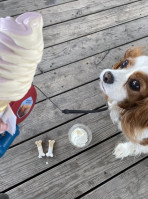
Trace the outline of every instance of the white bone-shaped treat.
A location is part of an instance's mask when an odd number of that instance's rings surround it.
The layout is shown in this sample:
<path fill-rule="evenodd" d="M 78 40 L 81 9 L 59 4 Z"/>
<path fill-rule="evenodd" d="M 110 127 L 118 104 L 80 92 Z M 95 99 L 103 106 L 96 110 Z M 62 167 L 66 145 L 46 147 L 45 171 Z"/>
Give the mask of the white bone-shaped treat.
<path fill-rule="evenodd" d="M 39 155 L 38 157 L 41 158 L 45 156 L 45 153 L 43 151 L 42 144 L 42 140 L 38 140 L 40 141 L 36 141 L 35 144 L 36 144 L 38 149 Z"/>
<path fill-rule="evenodd" d="M 55 141 L 56 140 L 51 140 L 47 141 L 49 142 L 48 154 L 47 152 L 46 155 L 48 157 L 53 157 L 53 148 Z"/>

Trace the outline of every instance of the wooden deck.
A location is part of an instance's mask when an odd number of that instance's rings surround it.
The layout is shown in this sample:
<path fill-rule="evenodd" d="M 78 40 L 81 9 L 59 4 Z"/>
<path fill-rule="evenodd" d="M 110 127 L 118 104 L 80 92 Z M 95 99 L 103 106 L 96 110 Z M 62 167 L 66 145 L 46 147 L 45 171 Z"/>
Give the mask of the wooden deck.
<path fill-rule="evenodd" d="M 104 69 L 110 67 L 123 56 L 124 51 L 129 47 L 135 45 L 143 45 L 148 44 L 148 0 L 72 0 L 46 0 L 42 1 L 20 0 L 0 0 L 0 17 L 4 17 L 8 15 L 15 16 L 28 11 L 38 11 L 43 15 L 44 21 L 44 33 L 45 47 L 43 59 L 38 68 L 34 80 L 34 84 L 37 88 L 38 94 L 38 100 L 32 113 L 20 126 L 21 133 L 7 152 L 4 157 L 0 159 L 0 192 L 7 193 L 11 199 L 71 199 L 75 198 L 90 199 L 144 199 L 148 198 L 148 191 L 147 187 L 148 181 L 148 159 L 145 155 L 138 157 L 129 157 L 122 160 L 117 160 L 112 154 L 114 148 L 124 137 L 112 123 L 109 117 L 108 111 L 101 113 L 92 114 L 66 115 L 62 114 L 61 110 L 66 108 L 73 109 L 96 109 L 105 105 L 105 101 L 101 93 L 99 86 L 99 73 Z M 89 126 L 93 133 L 93 138 L 91 144 L 86 148 L 82 149 L 78 149 L 72 146 L 68 140 L 68 131 L 72 125 L 78 123 L 82 123 Z M 55 139 L 54 157 L 39 159 L 35 141 L 41 139 L 43 140 L 44 152 L 48 149 L 48 139 Z"/>

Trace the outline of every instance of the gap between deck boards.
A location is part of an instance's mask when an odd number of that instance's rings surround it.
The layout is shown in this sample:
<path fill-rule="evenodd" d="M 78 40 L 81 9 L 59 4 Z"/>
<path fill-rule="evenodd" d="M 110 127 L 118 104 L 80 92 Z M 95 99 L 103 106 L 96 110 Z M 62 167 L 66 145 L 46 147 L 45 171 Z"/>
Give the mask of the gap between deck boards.
<path fill-rule="evenodd" d="M 85 149 L 73 155 L 68 158 L 63 160 L 64 161 L 61 161 L 54 165 L 46 169 L 41 171 L 42 172 L 39 172 L 36 174 L 30 177 L 23 181 L 22 181 L 19 183 L 7 189 L 2 191 L 4 193 L 10 191 L 10 190 L 15 188 L 24 183 L 33 179 L 34 178 L 35 178 L 40 175 L 45 173 L 50 170 L 57 167 L 62 164 L 78 156 L 79 155 L 84 154 L 82 153 L 86 152 L 91 149 L 111 139 L 120 134 L 122 133 L 119 133 L 121 132 L 117 133 L 116 134 L 109 137 L 99 142 L 98 143 L 88 147 L 88 148 Z M 132 168 L 132 165 L 131 166 Z"/>
<path fill-rule="evenodd" d="M 148 195 L 147 184 L 148 180 L 147 169 L 148 162 L 148 158 L 144 158 L 144 159 L 141 163 L 141 161 L 137 164 L 119 175 L 100 187 L 93 190 L 89 193 L 83 197 L 80 198 L 87 199 L 97 199 L 99 198 L 104 199 L 113 198 L 113 199 L 118 197 L 126 199 L 124 198 L 131 199 L 129 198 L 142 199 L 146 199 Z"/>
<path fill-rule="evenodd" d="M 2 8 L 1 12 L 1 16 L 5 17 L 8 16 L 6 13 L 9 13 L 9 16 L 16 16 L 21 14 L 25 12 L 37 11 L 37 10 L 49 8 L 49 7 L 53 7 L 59 5 L 65 4 L 70 2 L 79 1 L 77 0 L 58 0 L 58 4 L 57 1 L 51 0 L 51 4 L 48 5 L 46 5 L 46 1 L 44 1 L 45 2 L 45 6 L 43 2 L 43 1 L 37 1 L 39 2 L 34 3 L 33 7 L 32 4 L 30 7 L 30 1 L 28 0 L 22 0 L 21 3 L 18 1 L 16 0 L 3 0 L 5 1 L 0 1 L 0 8 Z M 37 3 L 41 4 L 40 5 L 40 8 L 35 8 L 38 7 Z M 5 10 L 5 8 L 10 8 L 7 10 Z M 19 5 L 18 5 L 19 3 L 21 4 Z M 27 9 L 26 7 L 27 4 Z M 47 3 L 48 4 L 48 0 Z"/>
<path fill-rule="evenodd" d="M 127 23 L 128 22 L 134 21 L 137 19 L 141 19 L 144 17 L 148 16 L 147 8 L 148 4 L 147 0 L 143 0 L 143 3 L 139 2 L 133 3 L 129 5 L 123 5 L 123 6 L 112 9 L 87 16 L 81 18 L 70 20 L 71 21 L 60 23 L 62 24 L 53 25 L 44 29 L 44 34 L 45 48 L 50 47 L 52 47 L 58 44 L 61 44 L 65 42 L 75 40 L 73 39 L 78 39 L 82 37 L 90 35 L 109 28 L 118 26 L 118 25 Z"/>
<path fill-rule="evenodd" d="M 77 61 L 86 58 L 95 54 L 103 52 L 109 49 L 111 49 L 125 44 L 126 43 L 130 43 L 137 40 L 141 38 L 147 37 L 147 26 L 146 21 L 148 17 L 143 18 L 139 19 L 117 26 L 86 36 L 54 46 L 55 47 L 46 48 L 44 51 L 43 59 L 41 64 L 39 64 L 39 69 L 43 71 L 49 71 L 49 68 L 57 68 Z M 103 44 L 105 43 L 106 45 Z"/>
<path fill-rule="evenodd" d="M 98 3 L 98 0 L 74 0 L 69 2 L 58 5 L 58 4 L 54 6 L 45 8 L 40 8 L 30 11 L 37 11 L 41 13 L 43 15 L 44 19 L 44 26 L 53 25 L 60 23 L 74 19 L 89 15 L 104 11 L 114 8 L 119 7 L 123 5 L 126 5 L 140 1 L 138 0 L 125 0 L 121 2 L 121 1 L 116 0 L 112 1 L 112 4 L 108 4 L 108 0 L 100 0 Z M 9 15 L 17 17 L 20 13 L 16 15 L 14 10 L 11 8 L 12 9 L 8 11 L 4 10 L 1 13 L 1 17 L 5 17 L 7 12 L 9 13 Z M 14 6 L 13 3 L 12 6 Z M 8 5 L 7 8 L 9 7 Z M 17 8 L 16 11 L 18 10 Z"/>
<path fill-rule="evenodd" d="M 112 151 L 115 143 L 120 140 L 121 142 L 122 135 L 117 135 L 103 143 L 92 148 L 84 152 L 56 167 L 43 173 L 36 177 L 26 182 L 7 192 L 7 193 L 11 195 L 12 199 L 22 199 L 22 193 L 18 190 L 22 190 L 23 194 L 27 199 L 31 199 L 33 197 L 37 199 L 41 199 L 49 197 L 56 198 L 60 199 L 61 198 L 67 199 L 70 198 L 75 198 L 81 195 L 87 191 L 93 188 L 109 179 L 124 170 L 129 168 L 137 162 L 144 160 L 145 156 L 141 156 L 135 159 L 130 157 L 124 160 L 118 160 L 112 157 Z M 31 184 L 32 188 L 30 190 L 29 187 Z M 69 183 L 72 183 L 72 186 L 69 186 Z M 89 162 L 91 162 L 91 166 L 90 168 Z M 65 180 L 63 182 L 63 175 Z M 41 187 L 44 189 L 39 189 Z M 56 191 L 58 187 L 58 192 Z"/>
<path fill-rule="evenodd" d="M 85 198 L 90 199 L 90 198 L 91 193 L 93 195 L 94 190 L 95 191 L 102 186 L 105 186 L 109 183 L 113 183 L 111 182 L 117 179 L 115 178 L 117 178 L 122 174 L 127 171 L 133 169 L 141 164 L 143 161 L 148 160 L 148 156 L 146 157 L 145 157 L 132 165 L 127 168 L 123 170 L 117 174 L 108 179 L 100 184 L 93 188 L 88 191 L 87 191 L 83 194 L 75 198 L 76 199 L 80 199 L 82 198 L 87 199 Z M 107 199 L 105 196 L 104 199 Z M 101 199 L 103 199 L 102 196 Z M 139 199 L 138 197 L 137 199 Z"/>
<path fill-rule="evenodd" d="M 0 182 L 2 181 L 1 188 L 5 189 L 13 185 L 17 184 L 21 181 L 23 181 L 51 167 L 58 164 L 66 159 L 68 159 L 78 153 L 82 153 L 82 151 L 86 151 L 87 149 L 99 144 L 115 135 L 119 134 L 118 131 L 117 126 L 113 125 L 109 117 L 108 112 L 104 112 L 101 114 L 88 114 L 78 118 L 72 121 L 62 125 L 50 131 L 46 132 L 46 134 L 40 135 L 19 145 L 10 148 L 7 152 L 6 156 L 0 160 L 1 168 L 1 175 Z M 93 137 L 92 141 L 88 147 L 84 149 L 80 149 L 73 147 L 70 143 L 68 139 L 68 131 L 74 123 L 83 123 L 89 126 L 93 133 Z M 36 139 L 37 140 L 43 139 L 44 149 L 46 151 L 48 147 L 48 143 L 45 141 L 49 139 L 56 139 L 56 145 L 54 151 L 55 158 L 52 159 L 47 166 L 45 163 L 50 158 L 39 159 L 37 156 L 37 152 L 35 144 Z M 22 165 L 21 170 L 17 176 L 16 175 L 20 167 L 17 163 L 18 161 Z M 14 178 L 9 181 L 8 177 L 13 174 Z M 8 160 L 11 164 L 11 170 L 9 170 L 10 164 L 7 164 Z M 9 171 L 6 173 L 2 168 L 6 168 L 4 169 Z M 34 171 L 37 164 L 38 166 Z M 28 169 L 29 166 L 29 171 Z"/>

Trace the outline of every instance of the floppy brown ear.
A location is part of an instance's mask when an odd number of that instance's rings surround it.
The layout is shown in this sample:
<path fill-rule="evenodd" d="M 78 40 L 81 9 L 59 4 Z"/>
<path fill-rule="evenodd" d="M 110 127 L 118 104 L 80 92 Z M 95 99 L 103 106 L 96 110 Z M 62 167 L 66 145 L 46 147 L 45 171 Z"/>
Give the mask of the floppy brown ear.
<path fill-rule="evenodd" d="M 145 47 L 137 46 L 139 47 L 132 47 L 130 48 L 125 52 L 124 59 L 131 58 L 135 58 L 145 54 L 144 51 Z"/>
<path fill-rule="evenodd" d="M 142 55 L 147 54 L 145 53 L 146 51 L 145 47 L 138 46 L 140 47 L 132 47 L 127 50 L 126 51 L 124 55 L 124 58 L 122 59 L 117 63 L 113 65 L 112 69 L 116 69 L 120 68 L 121 65 L 124 60 L 129 58 L 133 59 L 131 58 L 135 58 Z"/>
<path fill-rule="evenodd" d="M 138 102 L 137 106 L 130 109 L 124 110 L 122 114 L 121 125 L 124 133 L 125 133 L 129 140 L 130 140 L 133 142 L 135 142 L 144 145 L 148 145 L 148 139 L 144 139 L 140 141 L 139 140 L 143 132 L 147 127 L 148 129 L 148 100 L 147 98 L 143 100 L 139 102 Z"/>

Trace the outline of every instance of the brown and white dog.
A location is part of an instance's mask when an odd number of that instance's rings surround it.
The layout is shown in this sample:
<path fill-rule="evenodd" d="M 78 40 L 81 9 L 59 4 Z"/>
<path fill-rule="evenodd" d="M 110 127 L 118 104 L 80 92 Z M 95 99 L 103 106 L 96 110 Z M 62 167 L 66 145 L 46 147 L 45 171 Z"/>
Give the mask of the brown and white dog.
<path fill-rule="evenodd" d="M 102 72 L 100 76 L 100 85 L 103 92 L 108 102 L 110 112 L 110 116 L 113 122 L 117 124 L 120 130 L 122 130 L 128 139 L 129 141 L 124 143 L 120 143 L 115 147 L 114 155 L 118 158 L 123 158 L 128 156 L 132 156 L 139 155 L 142 153 L 148 154 L 148 56 L 142 52 L 144 48 L 138 47 L 136 48 L 132 48 L 126 51 L 123 59 L 118 63 L 114 65 L 112 69 L 107 69 Z"/>

